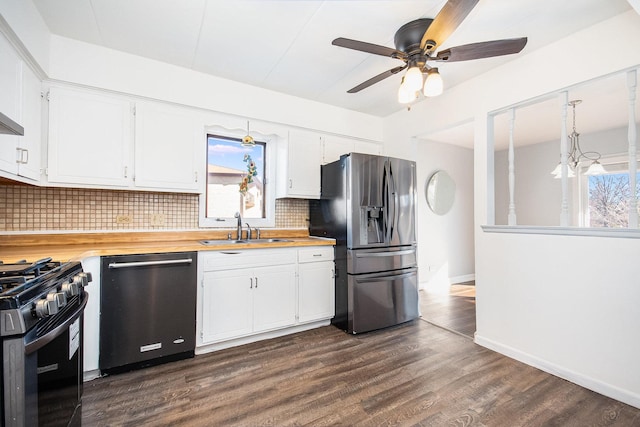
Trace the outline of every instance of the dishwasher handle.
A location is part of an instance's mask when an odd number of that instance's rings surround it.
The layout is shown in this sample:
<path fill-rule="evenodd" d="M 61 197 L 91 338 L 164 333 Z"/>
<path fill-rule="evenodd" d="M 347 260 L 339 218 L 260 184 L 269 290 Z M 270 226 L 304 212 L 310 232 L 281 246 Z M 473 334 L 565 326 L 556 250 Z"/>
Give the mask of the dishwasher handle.
<path fill-rule="evenodd" d="M 193 262 L 193 258 L 187 258 L 183 259 L 172 259 L 168 260 L 146 261 L 134 262 L 112 263 L 108 263 L 108 268 L 111 269 L 129 268 L 149 266 L 164 265 L 186 264 L 190 264 Z"/>

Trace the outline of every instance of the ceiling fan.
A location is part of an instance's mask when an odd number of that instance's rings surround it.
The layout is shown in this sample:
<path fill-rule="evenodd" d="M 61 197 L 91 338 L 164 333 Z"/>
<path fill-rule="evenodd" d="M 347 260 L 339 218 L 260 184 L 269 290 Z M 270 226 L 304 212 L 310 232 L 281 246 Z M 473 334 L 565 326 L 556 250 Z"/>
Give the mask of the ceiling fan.
<path fill-rule="evenodd" d="M 336 38 L 331 44 L 338 46 L 402 60 L 406 64 L 388 70 L 373 77 L 347 91 L 349 93 L 356 93 L 382 80 L 408 68 L 398 92 L 398 101 L 404 103 L 415 101 L 421 89 L 425 96 L 436 96 L 442 93 L 443 82 L 437 68 L 430 66 L 427 62 L 456 62 L 519 53 L 527 43 L 527 37 L 481 42 L 458 46 L 435 52 L 461 23 L 480 0 L 448 0 L 434 19 L 423 18 L 412 21 L 399 28 L 394 36 L 395 49 L 383 46 L 346 38 Z M 423 83 L 423 73 L 426 77 Z"/>

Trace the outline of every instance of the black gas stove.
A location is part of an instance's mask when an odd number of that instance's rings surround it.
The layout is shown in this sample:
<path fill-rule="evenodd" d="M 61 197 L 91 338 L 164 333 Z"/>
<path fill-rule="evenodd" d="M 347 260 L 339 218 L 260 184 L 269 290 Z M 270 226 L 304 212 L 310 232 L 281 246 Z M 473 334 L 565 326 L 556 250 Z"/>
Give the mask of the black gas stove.
<path fill-rule="evenodd" d="M 84 289 L 91 280 L 91 274 L 83 272 L 81 262 L 60 263 L 46 258 L 32 262 L 24 261 L 8 264 L 0 263 L 0 337 L 2 341 L 2 409 L 1 418 L 2 426 L 79 425 L 81 414 L 82 374 L 83 312 L 89 296 Z"/>

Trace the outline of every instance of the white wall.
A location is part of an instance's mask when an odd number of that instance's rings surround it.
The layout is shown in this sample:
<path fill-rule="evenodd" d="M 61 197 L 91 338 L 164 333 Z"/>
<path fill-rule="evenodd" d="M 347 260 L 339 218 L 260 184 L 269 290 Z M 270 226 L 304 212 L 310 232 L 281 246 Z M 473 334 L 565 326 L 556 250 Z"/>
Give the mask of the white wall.
<path fill-rule="evenodd" d="M 421 287 L 445 287 L 451 284 L 473 280 L 475 269 L 473 223 L 473 150 L 436 142 L 418 141 L 417 161 L 418 203 L 417 217 L 419 277 Z M 444 215 L 437 215 L 430 210 L 425 197 L 427 180 L 437 170 L 445 170 L 457 184 L 454 203 L 450 211 Z"/>
<path fill-rule="evenodd" d="M 553 177 L 550 173 L 558 163 L 560 148 L 559 136 L 558 140 L 522 147 L 518 147 L 514 150 L 515 172 L 515 188 L 514 195 L 518 225 L 555 226 L 560 225 L 560 213 L 562 194 L 560 180 Z M 580 135 L 580 145 L 584 151 L 596 151 L 605 156 L 620 154 L 626 156 L 628 152 L 627 127 Z M 506 225 L 509 199 L 508 186 L 508 150 L 502 150 L 495 153 L 495 225 Z M 578 195 L 577 180 L 572 178 L 569 182 L 569 192 L 571 225 L 578 225 Z"/>
<path fill-rule="evenodd" d="M 633 10 L 576 33 L 538 51 L 523 54 L 513 61 L 455 87 L 446 89 L 443 95 L 414 106 L 410 112 L 403 111 L 386 118 L 384 130 L 385 140 L 397 129 L 401 129 L 407 142 L 411 136 L 447 128 L 469 120 L 474 121 L 474 196 L 477 320 L 476 342 L 640 408 L 640 378 L 637 363 L 640 358 L 640 346 L 635 338 L 640 321 L 639 312 L 630 301 L 639 301 L 637 258 L 640 254 L 640 239 L 495 233 L 484 232 L 480 226 L 494 222 L 494 165 L 493 148 L 489 139 L 489 113 L 611 73 L 640 65 L 640 50 L 632 40 L 640 40 L 640 16 Z M 593 52 L 607 53 L 606 61 Z"/>

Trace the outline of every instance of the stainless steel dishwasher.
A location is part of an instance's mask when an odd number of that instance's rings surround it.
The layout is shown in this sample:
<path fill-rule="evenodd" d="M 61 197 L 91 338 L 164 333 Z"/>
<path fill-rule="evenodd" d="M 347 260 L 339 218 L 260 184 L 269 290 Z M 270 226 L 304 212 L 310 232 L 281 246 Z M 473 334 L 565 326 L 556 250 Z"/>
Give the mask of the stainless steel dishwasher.
<path fill-rule="evenodd" d="M 170 361 L 193 357 L 195 346 L 195 334 L 197 271 L 197 252 L 181 252 L 175 253 L 113 256 L 101 257 L 101 295 L 99 368 L 104 373 L 115 373 Z"/>

